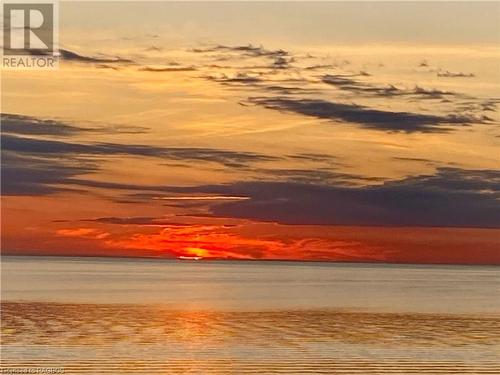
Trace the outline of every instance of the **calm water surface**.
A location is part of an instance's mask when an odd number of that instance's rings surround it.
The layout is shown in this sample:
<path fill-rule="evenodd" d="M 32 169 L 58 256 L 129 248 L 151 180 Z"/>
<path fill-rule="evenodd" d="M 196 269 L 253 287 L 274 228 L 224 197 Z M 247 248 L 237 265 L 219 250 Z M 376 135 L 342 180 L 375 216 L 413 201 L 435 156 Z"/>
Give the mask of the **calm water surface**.
<path fill-rule="evenodd" d="M 34 257 L 2 257 L 2 365 L 4 369 L 21 368 L 56 368 L 67 373 L 221 374 L 332 373 L 372 374 L 451 373 L 500 374 L 500 300 L 499 296 L 500 276 L 497 267 L 368 265 L 321 263 L 176 261 L 154 260 Z"/>

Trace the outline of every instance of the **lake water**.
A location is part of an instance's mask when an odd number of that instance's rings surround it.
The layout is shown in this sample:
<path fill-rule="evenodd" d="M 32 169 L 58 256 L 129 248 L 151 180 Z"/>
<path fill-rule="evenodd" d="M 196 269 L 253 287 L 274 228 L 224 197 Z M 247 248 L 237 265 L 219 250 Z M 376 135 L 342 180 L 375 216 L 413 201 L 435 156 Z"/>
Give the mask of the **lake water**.
<path fill-rule="evenodd" d="M 500 373 L 500 276 L 498 267 L 462 266 L 434 266 L 275 262 L 184 261 L 133 259 L 32 257 L 2 257 L 2 367 L 7 370 L 33 368 L 73 373 L 215 374 L 338 373 L 359 374 L 464 373 Z"/>

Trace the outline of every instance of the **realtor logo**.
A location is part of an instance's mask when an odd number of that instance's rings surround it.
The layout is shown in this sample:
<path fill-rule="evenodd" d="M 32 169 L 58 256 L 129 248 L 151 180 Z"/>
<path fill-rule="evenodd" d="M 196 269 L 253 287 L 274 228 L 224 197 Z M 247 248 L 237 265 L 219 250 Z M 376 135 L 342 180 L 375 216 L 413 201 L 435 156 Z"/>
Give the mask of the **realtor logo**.
<path fill-rule="evenodd" d="M 58 45 L 57 41 L 58 33 L 58 6 L 57 2 L 43 1 L 31 1 L 3 1 L 3 51 L 2 64 L 3 68 L 24 69 L 52 69 L 57 68 L 58 58 Z"/>

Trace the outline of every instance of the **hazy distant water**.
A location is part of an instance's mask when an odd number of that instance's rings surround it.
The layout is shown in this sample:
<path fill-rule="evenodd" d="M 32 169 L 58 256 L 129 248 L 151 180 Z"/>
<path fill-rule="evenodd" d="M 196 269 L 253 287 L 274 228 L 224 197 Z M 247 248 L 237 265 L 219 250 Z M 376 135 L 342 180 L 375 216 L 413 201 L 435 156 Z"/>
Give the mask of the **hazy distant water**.
<path fill-rule="evenodd" d="M 66 373 L 224 374 L 319 373 L 403 374 L 420 373 L 500 373 L 499 355 L 500 351 L 500 275 L 497 267 L 416 266 L 267 262 L 204 262 L 148 260 L 80 258 L 2 257 L 2 365 L 7 368 L 50 367 L 64 368 Z"/>
<path fill-rule="evenodd" d="M 90 303 L 161 303 L 177 309 L 256 310 L 268 309 L 325 308 L 383 312 L 483 313 L 500 313 L 500 267 L 434 266 L 272 262 L 182 261 L 131 259 L 40 257 L 2 257 L 2 299 L 9 301 L 28 301 Z"/>

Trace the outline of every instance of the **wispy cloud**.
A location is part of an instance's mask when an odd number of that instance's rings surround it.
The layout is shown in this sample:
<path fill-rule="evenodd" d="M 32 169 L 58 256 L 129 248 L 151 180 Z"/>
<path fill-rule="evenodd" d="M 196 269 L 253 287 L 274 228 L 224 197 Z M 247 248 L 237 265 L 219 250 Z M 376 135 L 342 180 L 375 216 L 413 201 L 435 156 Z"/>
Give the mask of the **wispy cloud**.
<path fill-rule="evenodd" d="M 475 74 L 473 73 L 453 72 L 447 70 L 445 71 L 438 71 L 437 74 L 438 77 L 455 78 L 471 78 L 475 77 Z"/>
<path fill-rule="evenodd" d="M 120 125 L 114 125 L 85 127 L 73 125 L 62 121 L 51 119 L 44 119 L 28 116 L 15 114 L 3 113 L 0 114 L 2 125 L 2 133 L 6 134 L 15 135 L 49 136 L 68 137 L 89 133 L 131 134 L 144 133 L 149 132 L 148 128 L 140 126 Z"/>
<path fill-rule="evenodd" d="M 70 188 L 74 189 L 79 183 L 74 177 L 85 174 L 94 173 L 100 170 L 100 162 L 95 156 L 102 158 L 119 155 L 133 157 L 144 157 L 182 161 L 193 161 L 213 163 L 226 167 L 244 169 L 254 163 L 279 160 L 278 157 L 251 152 L 203 148 L 162 147 L 138 144 L 123 144 L 117 143 L 72 141 L 36 138 L 32 136 L 61 136 L 68 137 L 91 131 L 101 131 L 102 129 L 84 128 L 66 124 L 58 121 L 38 119 L 29 116 L 11 115 L 4 115 L 2 141 L 2 191 L 4 195 L 33 195 L 48 194 Z"/>
<path fill-rule="evenodd" d="M 381 86 L 377 86 L 365 82 L 356 78 L 360 75 L 335 75 L 327 74 L 322 77 L 322 81 L 327 84 L 332 85 L 340 89 L 352 92 L 358 94 L 376 97 L 410 97 L 424 99 L 442 99 L 448 97 L 457 97 L 462 95 L 449 91 L 434 89 L 428 89 L 415 85 L 413 89 L 399 88 L 394 85 Z"/>
<path fill-rule="evenodd" d="M 425 87 L 416 83 L 412 86 L 392 83 L 377 83 L 376 74 L 370 74 L 363 68 L 354 73 L 349 61 L 309 65 L 303 64 L 311 57 L 295 55 L 285 50 L 271 50 L 249 44 L 241 46 L 230 46 L 218 45 L 191 51 L 202 55 L 213 62 L 222 57 L 227 61 L 226 67 L 213 64 L 202 65 L 208 72 L 200 77 L 234 88 L 248 97 L 248 101 L 240 100 L 241 105 L 252 103 L 278 110 L 297 113 L 318 118 L 358 124 L 368 128 L 391 132 L 450 132 L 458 127 L 493 122 L 483 112 L 487 110 L 494 111 L 494 106 L 485 107 L 480 105 L 486 99 L 472 97 L 461 93 L 434 87 Z M 396 105 L 408 103 L 419 103 L 421 113 L 414 113 L 410 111 L 396 111 L 387 109 L 388 105 L 371 101 L 369 106 L 362 103 L 368 99 L 391 99 Z M 438 70 L 444 76 L 466 76 L 461 74 Z M 464 103 L 471 103 L 464 112 Z M 420 67 L 429 67 L 423 62 Z"/>
<path fill-rule="evenodd" d="M 291 112 L 322 119 L 342 121 L 358 124 L 371 129 L 387 131 L 414 132 L 446 132 L 453 128 L 449 126 L 464 126 L 476 123 L 483 123 L 489 120 L 485 117 L 478 117 L 471 115 L 461 115 L 455 114 L 442 116 L 436 115 L 373 109 L 362 105 L 331 102 L 321 99 L 313 99 L 282 97 L 253 97 L 248 99 L 252 103 L 263 106 L 270 109 Z"/>
<path fill-rule="evenodd" d="M 217 45 L 204 48 L 194 48 L 189 51 L 199 53 L 226 52 L 234 52 L 240 55 L 244 55 L 252 57 L 270 57 L 274 58 L 288 56 L 290 53 L 282 49 L 271 50 L 267 49 L 262 46 L 255 46 L 251 44 L 246 45 L 233 46 L 221 45 Z"/>
<path fill-rule="evenodd" d="M 209 209 L 214 217 L 225 217 L 271 221 L 288 224 L 401 226 L 482 227 L 500 227 L 500 172 L 493 170 L 467 170 L 456 168 L 439 168 L 435 174 L 413 176 L 393 181 L 359 186 L 337 183 L 308 183 L 293 181 L 258 181 L 238 182 L 230 184 L 187 187 L 161 187 L 165 191 L 180 194 L 218 194 L 246 196 L 250 199 L 213 204 Z"/>
<path fill-rule="evenodd" d="M 436 175 L 422 175 L 384 183 L 380 185 L 370 185 L 362 187 L 314 186 L 309 184 L 287 183 L 243 183 L 235 187 L 240 193 L 249 195 L 251 199 L 246 201 L 225 203 L 213 208 L 213 214 L 250 218 L 259 218 L 290 223 L 366 225 L 453 226 L 476 227 L 500 227 L 500 172 L 492 170 L 464 170 L 453 168 L 439 168 Z M 266 201 L 266 212 L 259 214 L 261 205 Z M 230 193 L 233 189 L 222 189 L 221 192 Z"/>
<path fill-rule="evenodd" d="M 163 218 L 151 217 L 99 217 L 101 218 L 89 219 L 85 219 L 80 221 L 89 222 L 93 222 L 107 224 L 125 225 L 146 226 L 176 227 L 184 227 L 189 226 L 189 224 L 178 222 Z"/>
<path fill-rule="evenodd" d="M 2 149 L 2 177 L 1 181 L 2 195 L 45 195 L 68 190 L 76 190 L 80 189 L 71 183 L 71 178 L 97 172 L 99 169 L 97 165 L 90 160 L 83 160 L 76 157 L 70 158 L 46 157 L 7 151 L 8 150 Z M 2 144 L 5 137 L 7 136 L 2 136 Z"/>
<path fill-rule="evenodd" d="M 72 61 L 82 63 L 133 63 L 133 61 L 129 59 L 116 56 L 104 56 L 106 55 L 98 56 L 88 56 L 64 49 L 59 49 L 60 55 L 63 60 Z"/>
<path fill-rule="evenodd" d="M 56 231 L 57 236 L 72 237 L 76 237 L 94 239 L 101 240 L 106 238 L 110 236 L 110 234 L 106 232 L 97 229 L 91 228 L 71 228 L 67 229 L 60 229 Z"/>
<path fill-rule="evenodd" d="M 224 201 L 245 200 L 250 198 L 243 196 L 238 196 L 216 195 L 193 195 L 191 196 L 159 196 L 151 198 L 155 200 L 178 201 Z"/>
<path fill-rule="evenodd" d="M 198 70 L 195 67 L 191 66 L 168 66 L 160 67 L 147 66 L 139 68 L 139 71 L 152 72 L 160 72 L 158 73 L 165 72 L 185 72 L 194 71 Z"/>

